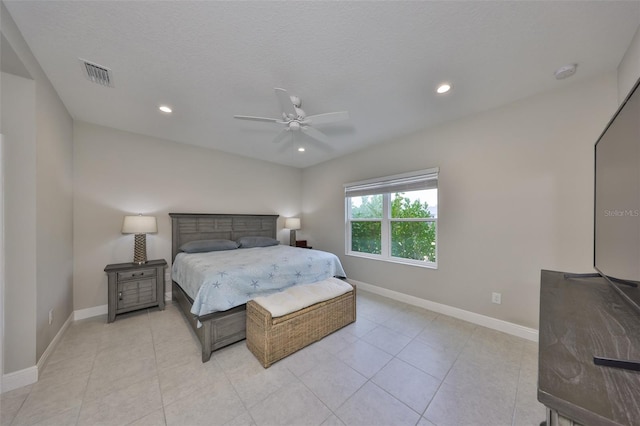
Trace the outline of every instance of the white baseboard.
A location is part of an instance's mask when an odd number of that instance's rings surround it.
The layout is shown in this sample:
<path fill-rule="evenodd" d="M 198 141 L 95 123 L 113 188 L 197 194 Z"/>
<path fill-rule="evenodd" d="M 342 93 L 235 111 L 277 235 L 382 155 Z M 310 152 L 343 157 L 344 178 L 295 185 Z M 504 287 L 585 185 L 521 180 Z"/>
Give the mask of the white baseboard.
<path fill-rule="evenodd" d="M 74 321 L 76 321 L 93 317 L 101 315 L 105 315 L 108 314 L 108 305 L 104 304 L 106 305 L 102 305 L 90 308 L 83 309 L 74 311 Z"/>
<path fill-rule="evenodd" d="M 63 335 L 69 326 L 74 320 L 75 314 L 72 312 L 69 316 L 56 335 L 50 343 L 38 361 L 36 365 L 40 373 L 43 371 L 47 363 L 49 357 L 53 352 L 57 346 Z"/>
<path fill-rule="evenodd" d="M 3 375 L 2 380 L 2 387 L 1 392 L 3 393 L 37 382 L 39 374 L 42 372 L 45 367 L 49 357 L 54 351 L 67 329 L 74 320 L 74 313 L 71 313 L 56 335 L 52 340 L 38 361 L 36 365 L 25 369 Z"/>
<path fill-rule="evenodd" d="M 28 368 L 14 372 L 2 375 L 2 393 L 6 392 L 25 386 L 35 383 L 38 379 L 38 366 L 33 366 Z"/>
<path fill-rule="evenodd" d="M 436 312 L 509 334 L 526 339 L 531 341 L 538 342 L 538 330 L 468 311 L 423 299 L 351 279 L 347 281 L 353 282 L 358 288 L 376 294 Z"/>

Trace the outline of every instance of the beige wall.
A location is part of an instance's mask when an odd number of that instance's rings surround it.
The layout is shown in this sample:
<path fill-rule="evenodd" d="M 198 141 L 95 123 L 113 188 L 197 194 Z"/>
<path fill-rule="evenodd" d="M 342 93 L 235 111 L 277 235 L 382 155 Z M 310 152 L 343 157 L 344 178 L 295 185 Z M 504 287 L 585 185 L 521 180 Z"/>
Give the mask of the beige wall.
<path fill-rule="evenodd" d="M 2 116 L 0 122 L 0 128 L 5 137 L 4 163 L 5 205 L 4 219 L 5 235 L 5 295 L 4 318 L 5 329 L 4 340 L 4 373 L 14 372 L 36 365 L 36 265 L 34 261 L 36 248 L 36 141 L 34 124 L 35 120 L 35 86 L 34 81 L 2 72 L 0 82 Z"/>
<path fill-rule="evenodd" d="M 619 102 L 623 101 L 640 77 L 640 26 L 639 26 L 631 43 L 625 54 L 625 55 L 618 68 L 618 94 Z"/>
<path fill-rule="evenodd" d="M 617 106 L 616 75 L 611 73 L 589 81 L 563 84 L 556 90 L 381 145 L 304 170 L 303 175 L 303 209 L 305 228 L 312 246 L 339 254 L 350 278 L 409 295 L 533 328 L 538 325 L 539 275 L 542 268 L 580 272 L 592 272 L 593 145 Z M 370 260 L 345 255 L 343 183 L 427 168 L 440 167 L 439 189 L 438 270 Z M 491 304 L 491 292 L 502 292 L 502 305 Z"/>
<path fill-rule="evenodd" d="M 73 121 L 54 90 L 37 89 L 37 146 L 36 161 L 37 177 L 36 181 L 37 277 L 37 339 L 36 358 L 39 359 L 73 311 Z M 53 310 L 53 324 L 49 325 L 49 310 Z"/>
<path fill-rule="evenodd" d="M 159 232 L 147 236 L 148 259 L 163 258 L 171 262 L 171 228 L 168 212 L 241 213 L 280 214 L 279 227 L 283 225 L 284 217 L 297 215 L 301 210 L 301 170 L 237 156 L 221 152 L 139 135 L 114 129 L 76 121 L 74 128 L 74 185 L 75 189 L 74 208 L 74 301 L 76 310 L 100 306 L 107 303 L 107 280 L 103 269 L 108 264 L 132 261 L 133 255 L 133 236 L 120 234 L 123 216 L 127 214 L 145 213 L 157 216 Z M 288 241 L 284 230 L 279 232 L 279 239 L 284 242 Z"/>
<path fill-rule="evenodd" d="M 72 143 L 72 119 L 24 40 L 4 5 L 2 3 L 1 24 L 4 45 L 10 45 L 12 52 L 12 69 L 28 75 L 32 80 L 11 76 L 3 79 L 2 102 L 3 121 L 15 124 L 10 116 L 15 105 L 24 102 L 32 102 L 33 110 L 21 118 L 24 132 L 29 135 L 27 145 L 20 147 L 22 158 L 18 161 L 7 153 L 5 174 L 8 194 L 13 191 L 20 196 L 15 202 L 6 201 L 5 238 L 7 273 L 25 262 L 29 265 L 18 273 L 20 282 L 6 280 L 6 286 L 19 285 L 24 298 L 15 301 L 7 290 L 5 301 L 5 353 L 12 352 L 5 360 L 4 372 L 7 373 L 34 366 L 71 314 L 73 305 L 72 280 L 73 247 L 72 228 Z M 13 90 L 13 82 L 27 80 L 18 86 L 31 85 L 31 89 L 13 95 L 4 90 L 9 84 L 9 79 Z M 48 313 L 51 308 L 54 312 L 53 324 L 48 324 Z M 10 151 L 11 138 L 7 138 L 4 142 Z M 17 312 L 15 317 L 7 317 L 12 310 Z M 29 247 L 24 247 L 26 237 Z"/>

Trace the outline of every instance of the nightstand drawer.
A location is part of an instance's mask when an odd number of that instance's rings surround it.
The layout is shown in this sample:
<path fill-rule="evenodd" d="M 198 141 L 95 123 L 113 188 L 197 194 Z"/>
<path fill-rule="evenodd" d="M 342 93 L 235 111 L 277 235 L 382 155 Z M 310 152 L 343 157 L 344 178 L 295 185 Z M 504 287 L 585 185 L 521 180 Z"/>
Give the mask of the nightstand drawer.
<path fill-rule="evenodd" d="M 117 304 L 117 310 L 124 309 L 138 305 L 156 302 L 156 282 L 155 278 L 124 282 L 119 284 L 119 288 Z"/>
<path fill-rule="evenodd" d="M 144 269 L 125 271 L 117 273 L 117 277 L 118 281 L 136 279 L 150 278 L 156 276 L 156 271 L 153 267 L 148 269 Z"/>

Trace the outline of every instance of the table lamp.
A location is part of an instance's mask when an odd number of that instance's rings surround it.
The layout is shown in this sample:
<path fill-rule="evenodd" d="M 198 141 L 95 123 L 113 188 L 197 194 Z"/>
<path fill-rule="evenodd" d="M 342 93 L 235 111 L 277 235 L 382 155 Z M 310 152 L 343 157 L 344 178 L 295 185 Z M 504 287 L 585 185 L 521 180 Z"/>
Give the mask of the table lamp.
<path fill-rule="evenodd" d="M 157 233 L 157 221 L 155 216 L 144 216 L 141 214 L 136 216 L 125 216 L 123 221 L 122 230 L 122 234 L 135 234 L 134 253 L 133 263 L 142 264 L 147 263 L 146 246 L 146 233 Z"/>
<path fill-rule="evenodd" d="M 302 229 L 301 228 L 301 222 L 299 218 L 286 218 L 284 228 L 289 229 L 290 229 L 290 246 L 296 246 L 296 230 Z"/>

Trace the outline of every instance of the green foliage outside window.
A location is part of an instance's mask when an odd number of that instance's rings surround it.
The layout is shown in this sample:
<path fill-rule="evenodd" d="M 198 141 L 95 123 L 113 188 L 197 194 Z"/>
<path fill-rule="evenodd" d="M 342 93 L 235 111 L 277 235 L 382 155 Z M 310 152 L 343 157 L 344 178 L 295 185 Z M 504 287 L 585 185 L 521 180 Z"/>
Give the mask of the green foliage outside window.
<path fill-rule="evenodd" d="M 432 262 L 436 262 L 436 223 L 429 221 L 404 221 L 396 219 L 432 218 L 431 213 L 428 209 L 428 204 L 417 199 L 413 201 L 401 193 L 396 193 L 391 202 L 391 220 L 390 224 L 391 240 L 391 256 L 409 259 Z M 375 254 L 381 254 L 381 221 L 363 221 L 351 220 L 351 251 Z M 358 197 L 361 204 L 355 206 L 352 201 L 351 210 L 351 219 L 365 218 L 369 219 L 382 218 L 383 204 L 383 199 L 382 195 Z"/>
<path fill-rule="evenodd" d="M 372 221 L 362 222 L 353 221 L 351 224 L 352 234 L 352 251 L 375 254 L 381 254 L 381 222 Z"/>
<path fill-rule="evenodd" d="M 357 221 L 353 220 L 351 223 L 351 231 L 352 239 L 351 250 L 357 252 L 376 254 L 381 254 L 381 221 Z M 379 195 L 356 197 L 361 203 L 355 206 L 352 199 L 351 212 L 351 219 L 381 219 L 383 212 L 383 195 Z"/>
<path fill-rule="evenodd" d="M 382 218 L 383 212 L 383 198 L 382 193 L 378 195 L 355 197 L 362 202 L 359 205 L 355 205 L 352 199 L 351 212 L 351 218 L 356 219 L 361 219 L 365 218 L 369 219 Z"/>

